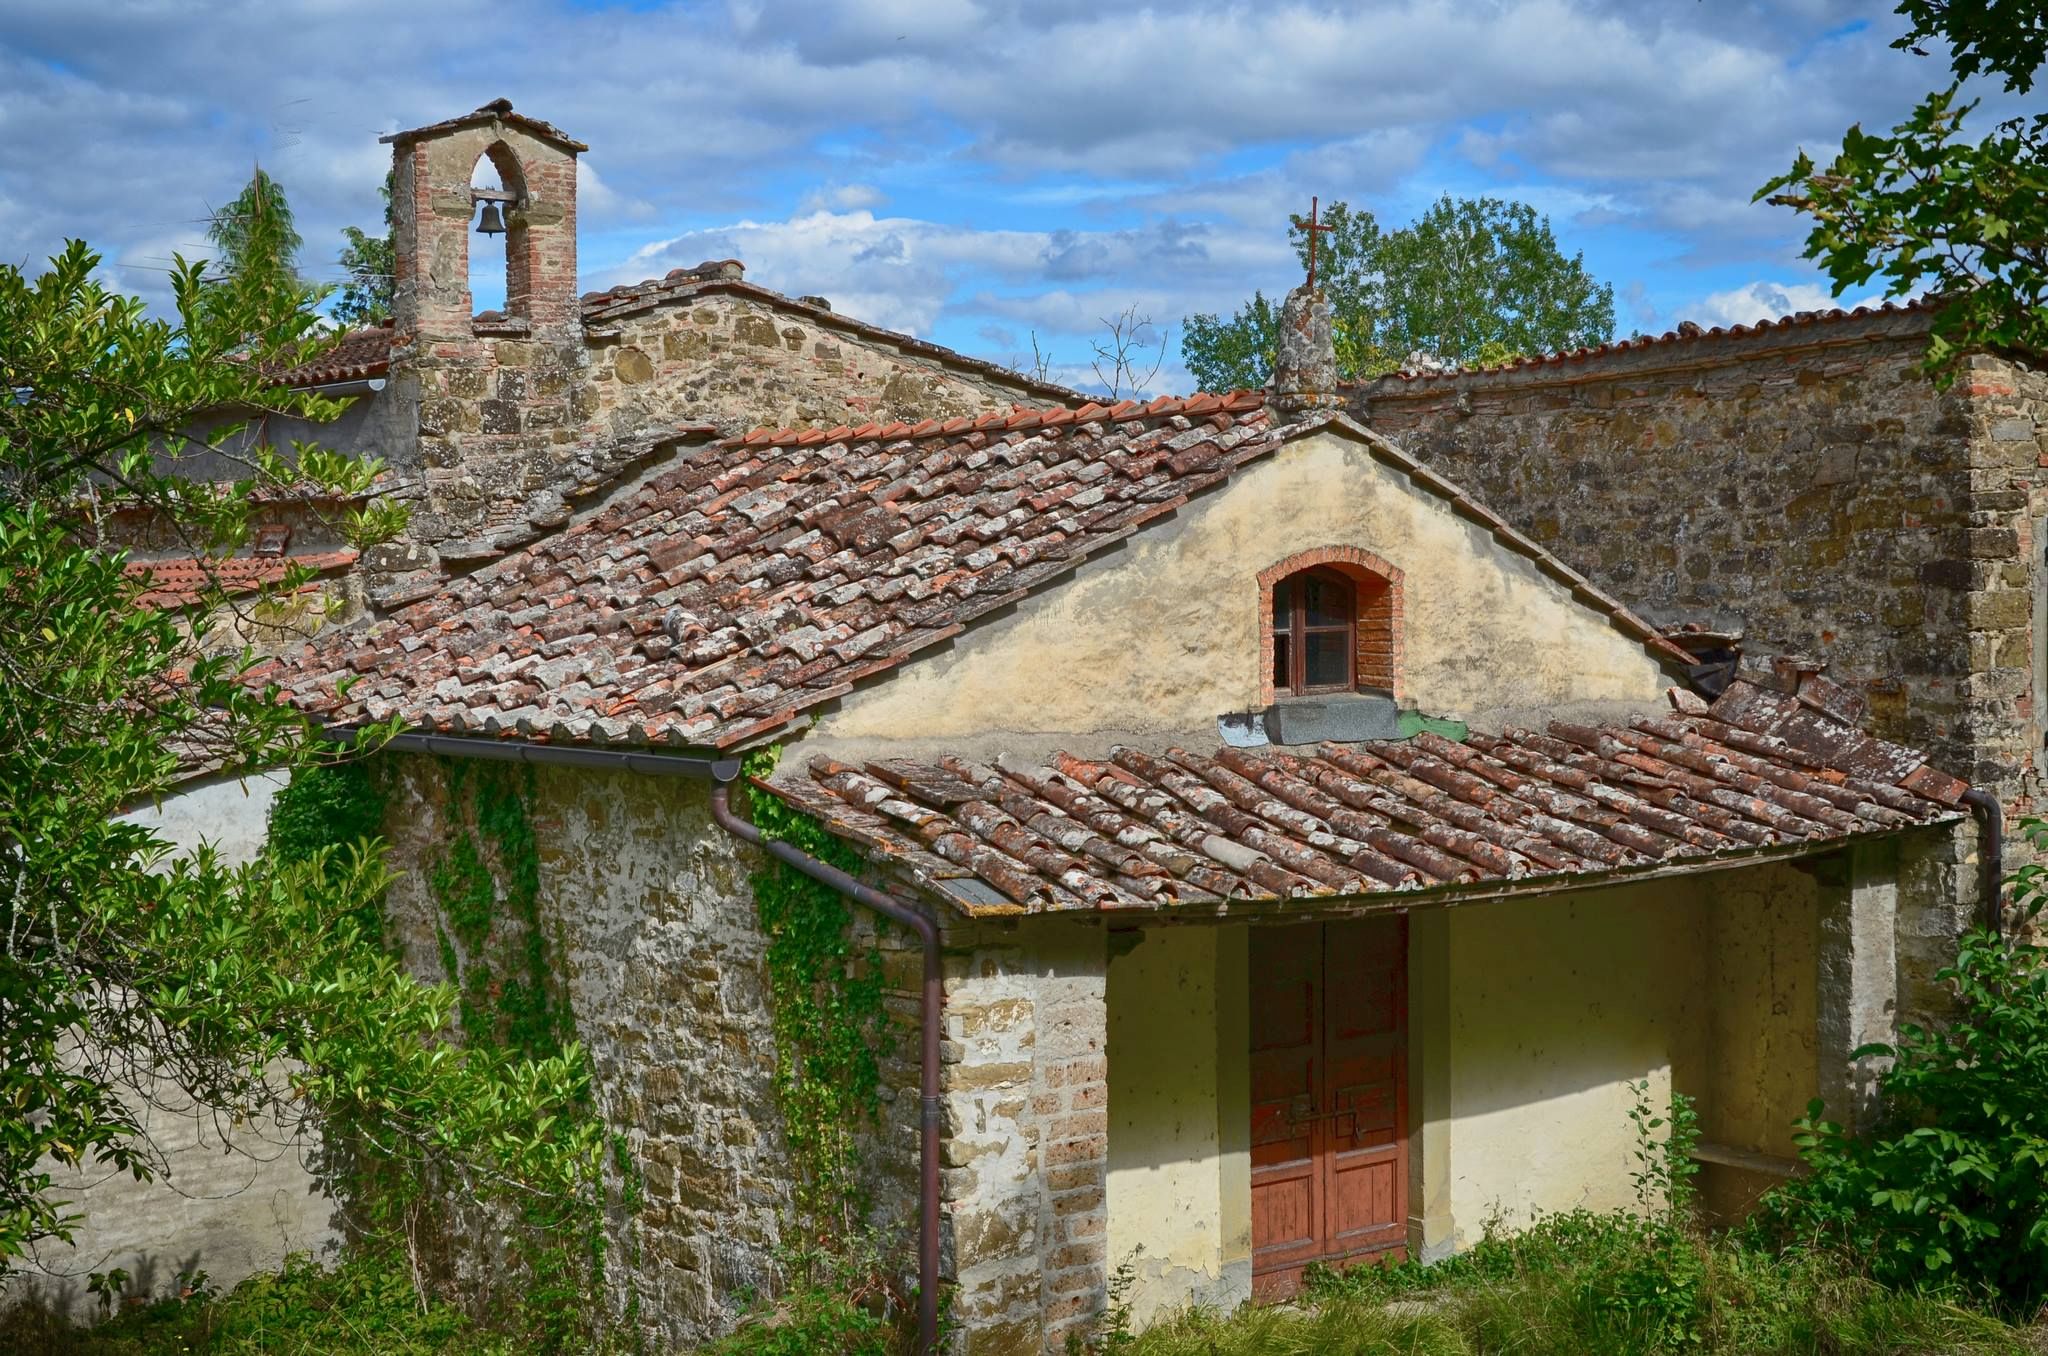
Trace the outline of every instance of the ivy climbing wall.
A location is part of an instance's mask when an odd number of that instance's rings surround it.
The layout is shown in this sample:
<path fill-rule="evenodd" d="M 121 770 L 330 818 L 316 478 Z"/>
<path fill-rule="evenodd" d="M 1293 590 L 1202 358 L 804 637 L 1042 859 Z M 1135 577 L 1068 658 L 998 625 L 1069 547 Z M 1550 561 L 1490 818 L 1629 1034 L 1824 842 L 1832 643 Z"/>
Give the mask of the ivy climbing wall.
<path fill-rule="evenodd" d="M 916 1020 L 911 997 L 888 993 L 906 973 L 914 996 L 917 953 L 900 962 L 901 938 L 871 961 L 872 928 L 826 927 L 813 899 L 757 889 L 762 859 L 715 827 L 703 785 L 627 774 L 390 756 L 387 831 L 399 879 L 387 900 L 386 939 L 417 973 L 457 984 L 464 1039 L 540 1055 L 580 1042 L 593 1068 L 593 1110 L 614 1133 L 614 1198 L 605 1269 L 613 1316 L 657 1348 L 700 1341 L 730 1329 L 751 1296 L 773 1292 L 840 1195 L 821 1143 L 890 1159 L 882 1172 L 862 1171 L 858 1214 L 914 1222 L 915 1040 L 875 1040 L 857 1077 L 843 1076 L 864 1058 L 850 1047 L 805 1045 L 803 1033 Z M 778 1061 L 777 1013 L 802 1054 Z M 869 1105 L 846 1134 L 822 1130 L 827 1120 Z M 817 963 L 842 967 L 822 988 L 801 978 Z M 792 1099 L 792 1070 L 827 1074 Z M 772 963 L 765 915 L 783 939 Z M 787 1105 L 812 1129 L 790 1135 Z"/>

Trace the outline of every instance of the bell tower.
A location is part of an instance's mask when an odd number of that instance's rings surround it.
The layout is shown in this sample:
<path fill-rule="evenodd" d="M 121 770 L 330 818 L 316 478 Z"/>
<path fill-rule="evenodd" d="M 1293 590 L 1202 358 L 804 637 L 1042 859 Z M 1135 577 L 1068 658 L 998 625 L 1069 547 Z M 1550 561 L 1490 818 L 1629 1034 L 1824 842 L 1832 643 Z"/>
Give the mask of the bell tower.
<path fill-rule="evenodd" d="M 462 116 L 384 137 L 393 150 L 394 291 L 391 378 L 400 402 L 417 408 L 418 434 L 409 457 L 393 456 L 391 469 L 416 489 L 408 548 L 392 556 L 372 597 L 388 605 L 418 593 L 447 566 L 497 555 L 510 529 L 528 523 L 528 500 L 547 484 L 588 413 L 582 377 L 586 362 L 577 287 L 577 159 L 587 147 L 545 122 L 515 112 L 502 98 Z M 471 250 L 504 251 L 504 308 L 476 312 L 471 285 Z"/>

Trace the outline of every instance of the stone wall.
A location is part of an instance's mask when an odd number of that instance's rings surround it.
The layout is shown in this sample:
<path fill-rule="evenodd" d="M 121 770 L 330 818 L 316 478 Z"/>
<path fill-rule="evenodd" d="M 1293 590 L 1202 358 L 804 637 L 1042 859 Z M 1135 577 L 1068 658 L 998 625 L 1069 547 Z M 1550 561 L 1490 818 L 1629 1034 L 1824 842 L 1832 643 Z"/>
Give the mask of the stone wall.
<path fill-rule="evenodd" d="M 646 1203 L 637 1223 L 640 1265 L 625 1264 L 629 1240 L 615 1237 L 607 1269 L 619 1309 L 630 1286 L 654 1346 L 698 1340 L 726 1330 L 739 1316 L 742 1292 L 772 1290 L 787 1192 L 781 1169 L 763 939 L 756 926 L 740 845 L 712 825 L 702 787 L 620 773 L 538 769 L 530 810 L 540 861 L 540 909 L 549 965 L 569 1001 L 576 1036 L 591 1053 L 598 1110 L 626 1140 L 644 1178 Z M 387 897 L 387 938 L 422 979 L 446 979 L 439 939 L 449 931 L 427 884 L 448 840 L 447 765 L 429 758 L 394 756 L 388 825 L 392 863 L 404 872 Z"/>
<path fill-rule="evenodd" d="M 593 1063 L 597 1108 L 610 1128 L 622 1134 L 644 1180 L 645 1208 L 613 1241 L 607 1267 L 615 1316 L 637 1294 L 643 1336 L 655 1351 L 721 1336 L 740 1319 L 749 1297 L 776 1293 L 789 1214 L 791 1172 L 774 1085 L 775 1047 L 766 952 L 750 881 L 760 856 L 714 825 L 703 785 L 621 772 L 537 768 L 530 811 L 539 851 L 541 916 L 549 963 Z M 913 936 L 856 913 L 855 941 L 879 947 L 894 1038 L 882 1062 L 882 1122 L 866 1135 L 873 1221 L 898 1242 L 909 1281 L 915 1277 L 918 1050 L 916 1036 L 922 955 Z M 449 838 L 445 762 L 398 755 L 387 823 L 394 865 L 405 872 L 388 897 L 389 936 L 415 974 L 443 979 L 442 918 L 426 884 Z"/>
<path fill-rule="evenodd" d="M 1940 765 L 2028 810 L 2037 791 L 2042 668 L 2038 660 L 2038 525 L 2048 510 L 2041 463 L 2048 450 L 2048 375 L 1981 355 L 1946 393 L 1919 371 L 1928 321 L 1925 312 L 1896 311 L 1744 334 L 1674 340 L 1520 370 L 1418 379 L 1390 377 L 1353 388 L 1352 413 L 1450 477 L 1599 584 L 1659 622 L 1699 621 L 1741 629 L 1749 656 L 1807 653 L 1868 696 L 1874 731 L 1931 753 Z"/>
<path fill-rule="evenodd" d="M 1809 653 L 1869 695 L 1875 732 L 1933 752 L 1944 767 L 1969 776 L 1976 761 L 1971 731 L 1971 632 L 1990 617 L 1971 587 L 1985 572 L 1971 552 L 2001 544 L 1970 536 L 1974 418 L 1967 392 L 1940 394 L 1918 371 L 1926 319 L 1909 311 L 1745 336 L 1677 340 L 1544 367 L 1428 379 L 1387 378 L 1354 388 L 1352 411 L 1616 595 L 1659 622 L 1694 620 L 1738 626 L 1749 654 Z"/>
<path fill-rule="evenodd" d="M 590 389 L 611 433 L 623 434 L 648 426 L 708 421 L 730 435 L 762 427 L 828 428 L 898 420 L 946 419 L 1051 402 L 1019 378 L 994 376 L 979 364 L 944 361 L 926 345 L 894 343 L 877 332 L 833 323 L 829 312 L 803 302 L 776 304 L 735 289 L 632 308 L 614 318 L 594 317 Z"/>
<path fill-rule="evenodd" d="M 951 1311 L 958 1333 L 953 1350 L 961 1356 L 1033 1356 L 1064 1351 L 1069 1334 L 1086 1338 L 1107 1300 L 1106 1182 L 1108 1164 L 1106 954 L 1104 933 L 1085 923 L 1038 917 L 1011 926 L 963 924 L 947 929 L 945 965 L 943 1196 L 950 1241 L 947 1275 L 957 1286 Z"/>

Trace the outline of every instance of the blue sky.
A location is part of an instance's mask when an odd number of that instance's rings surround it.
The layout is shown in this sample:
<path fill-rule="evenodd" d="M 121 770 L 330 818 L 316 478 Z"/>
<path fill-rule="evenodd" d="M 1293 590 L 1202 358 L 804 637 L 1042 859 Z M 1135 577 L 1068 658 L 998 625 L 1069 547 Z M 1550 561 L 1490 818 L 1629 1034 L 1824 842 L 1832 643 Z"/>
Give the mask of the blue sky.
<path fill-rule="evenodd" d="M 1170 333 L 1159 389 L 1181 388 L 1180 319 L 1299 281 L 1284 228 L 1313 194 L 1365 206 L 1397 226 L 1441 193 L 1522 198 L 1549 214 L 1561 243 L 1616 287 L 1619 332 L 1742 321 L 1827 303 L 1792 213 L 1748 200 L 1803 145 L 1822 154 L 1853 121 L 1887 126 L 1945 77 L 1945 63 L 1889 50 L 1900 23 L 1887 5 L 1824 0 L 1425 0 L 1333 6 L 1186 2 L 1124 7 L 1091 0 L 752 0 L 678 5 L 521 0 L 270 0 L 266 3 L 0 0 L 0 258 L 33 266 L 73 235 L 101 248 L 120 287 L 159 300 L 171 254 L 204 255 L 203 220 L 261 163 L 285 184 L 300 219 L 308 272 L 333 280 L 343 224 L 378 225 L 385 133 L 462 112 L 498 96 L 586 141 L 581 258 L 586 288 L 637 280 L 709 258 L 740 257 L 754 281 L 1001 362 L 1028 355 L 1034 333 L 1060 376 L 1082 382 L 1098 320 L 1132 306 Z"/>

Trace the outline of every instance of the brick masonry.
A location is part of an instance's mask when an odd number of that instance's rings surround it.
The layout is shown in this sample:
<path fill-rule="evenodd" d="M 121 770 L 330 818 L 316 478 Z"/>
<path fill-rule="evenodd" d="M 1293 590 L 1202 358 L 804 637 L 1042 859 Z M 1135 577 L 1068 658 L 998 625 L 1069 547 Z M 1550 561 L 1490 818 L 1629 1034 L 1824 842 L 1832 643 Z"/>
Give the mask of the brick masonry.
<path fill-rule="evenodd" d="M 1346 546 L 1330 546 L 1311 549 L 1291 556 L 1259 573 L 1260 654 L 1271 656 L 1274 637 L 1273 588 L 1279 581 L 1297 572 L 1318 566 L 1333 568 L 1351 581 L 1355 591 L 1356 619 L 1355 679 L 1360 686 L 1382 689 L 1398 699 L 1403 695 L 1404 640 L 1402 622 L 1404 611 L 1404 573 L 1373 552 Z M 1270 705 L 1275 697 L 1273 675 L 1269 667 L 1261 667 L 1262 703 Z"/>
<path fill-rule="evenodd" d="M 1682 338 L 1541 366 L 1422 379 L 1393 377 L 1351 388 L 1351 412 L 1463 487 L 1603 587 L 1658 621 L 1735 625 L 1750 656 L 1803 652 L 1828 662 L 1830 675 L 1867 695 L 1873 732 L 1932 753 L 1943 768 L 1999 792 L 2015 810 L 2030 810 L 2039 787 L 2034 532 L 2048 506 L 2048 376 L 1979 356 L 1952 390 L 1941 392 L 1918 369 L 1928 323 L 1925 312 L 1895 311 L 1743 334 Z"/>
<path fill-rule="evenodd" d="M 1069 1335 L 1086 1338 L 1106 1304 L 1107 1055 L 1105 934 L 1092 927 L 1038 917 L 1013 926 L 959 924 L 946 934 L 945 980 L 943 1194 L 948 1237 L 947 1275 L 956 1285 L 952 1308 L 958 1356 L 1037 1356 L 1064 1351 Z"/>

